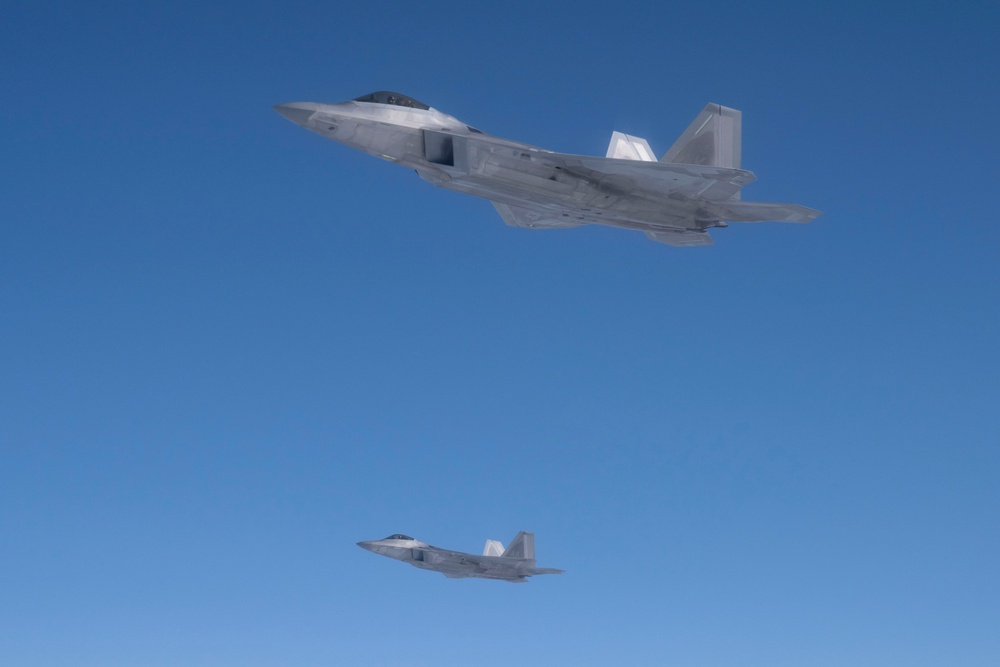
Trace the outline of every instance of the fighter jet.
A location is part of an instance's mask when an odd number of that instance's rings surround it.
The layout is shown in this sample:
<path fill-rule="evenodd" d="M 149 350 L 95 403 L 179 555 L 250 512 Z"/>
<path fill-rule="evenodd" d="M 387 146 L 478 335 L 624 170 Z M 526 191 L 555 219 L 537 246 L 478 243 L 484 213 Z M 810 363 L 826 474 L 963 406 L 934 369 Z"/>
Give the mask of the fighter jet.
<path fill-rule="evenodd" d="M 382 540 L 358 542 L 358 546 L 375 553 L 406 562 L 416 567 L 440 572 L 450 578 L 481 578 L 502 580 L 514 583 L 526 583 L 529 576 L 545 574 L 560 574 L 564 570 L 535 567 L 534 544 L 534 533 L 521 531 L 505 549 L 499 541 L 487 540 L 482 556 L 438 548 L 402 534 L 394 534 Z"/>
<path fill-rule="evenodd" d="M 741 189 L 756 179 L 752 173 L 741 169 L 741 112 L 716 104 L 708 104 L 659 161 L 645 139 L 614 131 L 605 158 L 565 154 L 490 135 L 398 92 L 379 91 L 338 104 L 290 103 L 274 107 L 285 118 L 322 136 L 415 170 L 420 177 L 434 185 L 490 200 L 507 225 L 533 229 L 565 228 L 593 224 L 643 231 L 651 240 L 675 246 L 711 245 L 708 229 L 727 226 L 726 222 L 809 222 L 820 213 L 800 205 L 740 201 Z"/>

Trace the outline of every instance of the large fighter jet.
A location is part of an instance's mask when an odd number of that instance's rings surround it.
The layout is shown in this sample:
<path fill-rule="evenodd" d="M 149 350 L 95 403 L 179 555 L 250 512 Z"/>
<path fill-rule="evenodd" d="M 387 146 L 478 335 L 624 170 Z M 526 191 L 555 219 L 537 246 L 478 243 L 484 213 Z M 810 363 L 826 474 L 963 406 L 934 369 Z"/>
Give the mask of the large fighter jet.
<path fill-rule="evenodd" d="M 325 137 L 410 168 L 432 184 L 490 200 L 507 225 L 528 228 L 561 228 L 598 224 L 643 231 L 652 240 L 676 246 L 712 244 L 708 229 L 727 226 L 725 222 L 809 222 L 820 213 L 800 205 L 741 201 L 740 190 L 755 179 L 753 173 L 741 169 L 741 112 L 715 104 L 709 104 L 658 162 L 646 140 L 614 131 L 605 158 L 559 153 L 490 135 L 402 94 L 381 91 L 338 104 L 294 103 L 279 105 L 274 108 L 290 121 Z"/>
<path fill-rule="evenodd" d="M 378 554 L 406 562 L 416 567 L 440 572 L 450 578 L 467 578 L 472 577 L 503 580 L 514 583 L 525 583 L 529 576 L 544 574 L 560 574 L 564 570 L 535 567 L 534 544 L 534 533 L 521 531 L 505 549 L 499 541 L 487 540 L 482 556 L 447 550 L 432 546 L 405 535 L 395 534 L 382 540 L 358 542 L 358 546 Z"/>

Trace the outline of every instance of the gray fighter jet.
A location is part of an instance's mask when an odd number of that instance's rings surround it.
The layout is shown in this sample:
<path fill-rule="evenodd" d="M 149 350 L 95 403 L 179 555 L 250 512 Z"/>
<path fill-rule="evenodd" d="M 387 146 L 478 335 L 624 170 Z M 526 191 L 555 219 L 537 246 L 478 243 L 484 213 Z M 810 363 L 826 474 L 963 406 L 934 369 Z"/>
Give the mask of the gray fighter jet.
<path fill-rule="evenodd" d="M 535 567 L 534 544 L 534 533 L 521 531 L 505 549 L 499 541 L 487 540 L 482 556 L 438 548 L 402 534 L 394 534 L 382 540 L 358 542 L 358 546 L 375 553 L 406 562 L 416 567 L 440 572 L 450 578 L 467 578 L 471 577 L 502 580 L 514 583 L 525 583 L 529 576 L 544 574 L 560 574 L 564 570 Z"/>
<path fill-rule="evenodd" d="M 290 121 L 325 137 L 410 168 L 432 184 L 490 200 L 507 225 L 534 229 L 575 227 L 592 223 L 642 231 L 652 240 L 676 246 L 711 245 L 708 229 L 727 226 L 725 222 L 809 222 L 820 213 L 800 205 L 741 201 L 740 190 L 756 179 L 752 173 L 741 169 L 741 112 L 715 104 L 709 104 L 658 162 L 646 140 L 614 131 L 605 158 L 559 153 L 489 135 L 405 95 L 381 91 L 338 104 L 294 103 L 279 105 L 274 108 Z"/>

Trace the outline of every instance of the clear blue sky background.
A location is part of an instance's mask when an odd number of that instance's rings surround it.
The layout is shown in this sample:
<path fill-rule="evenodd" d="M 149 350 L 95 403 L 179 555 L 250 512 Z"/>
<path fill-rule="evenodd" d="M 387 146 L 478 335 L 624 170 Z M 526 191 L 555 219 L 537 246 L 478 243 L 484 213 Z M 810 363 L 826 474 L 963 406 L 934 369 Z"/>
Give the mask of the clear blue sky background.
<path fill-rule="evenodd" d="M 6 2 L 0 12 L 0 617 L 0 663 L 7 665 L 964 665 L 1000 665 L 1000 303 L 998 7 L 994 2 L 650 3 L 171 3 L 165 5 Z M 758 175 L 746 199 L 799 202 L 825 212 L 813 225 L 732 225 L 709 248 L 675 249 L 606 227 L 536 232 L 505 227 L 488 203 L 434 188 L 411 173 L 298 129 L 270 108 L 288 101 L 338 102 L 378 89 L 398 90 L 495 134 L 566 152 L 603 155 L 612 129 L 646 137 L 661 154 L 709 100 L 744 111 L 744 166 Z M 539 564 L 568 570 L 524 585 L 443 578 L 365 553 L 354 542 L 402 531 L 441 546 L 477 552 L 487 537 L 507 541 L 520 529 L 536 531 Z"/>

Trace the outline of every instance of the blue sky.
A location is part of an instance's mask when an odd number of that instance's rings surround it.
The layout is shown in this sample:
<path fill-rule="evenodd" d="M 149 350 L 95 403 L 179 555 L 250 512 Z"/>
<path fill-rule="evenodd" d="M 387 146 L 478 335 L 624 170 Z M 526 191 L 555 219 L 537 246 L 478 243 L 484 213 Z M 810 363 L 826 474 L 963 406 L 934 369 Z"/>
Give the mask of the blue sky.
<path fill-rule="evenodd" d="M 0 26 L 0 370 L 0 662 L 13 665 L 919 665 L 996 665 L 1000 657 L 1000 455 L 998 158 L 998 9 L 993 3 L 693 3 L 670 5 L 511 2 L 495 8 L 443 3 L 177 3 L 160 7 L 8 2 Z M 649 242 L 640 234 L 603 228 L 535 232 L 505 227 L 488 203 L 431 187 L 409 172 L 305 132 L 273 113 L 272 104 L 294 101 L 337 102 L 379 89 L 399 90 L 491 133 L 566 152 L 603 155 L 612 129 L 644 137 L 661 154 L 709 100 L 743 110 L 743 165 L 758 175 L 746 199 L 798 202 L 825 212 L 812 225 L 731 225 L 710 248 L 674 249 Z M 568 570 L 523 586 L 444 578 L 364 553 L 354 543 L 402 531 L 438 545 L 471 551 L 523 529 L 535 531 L 540 565 Z"/>

